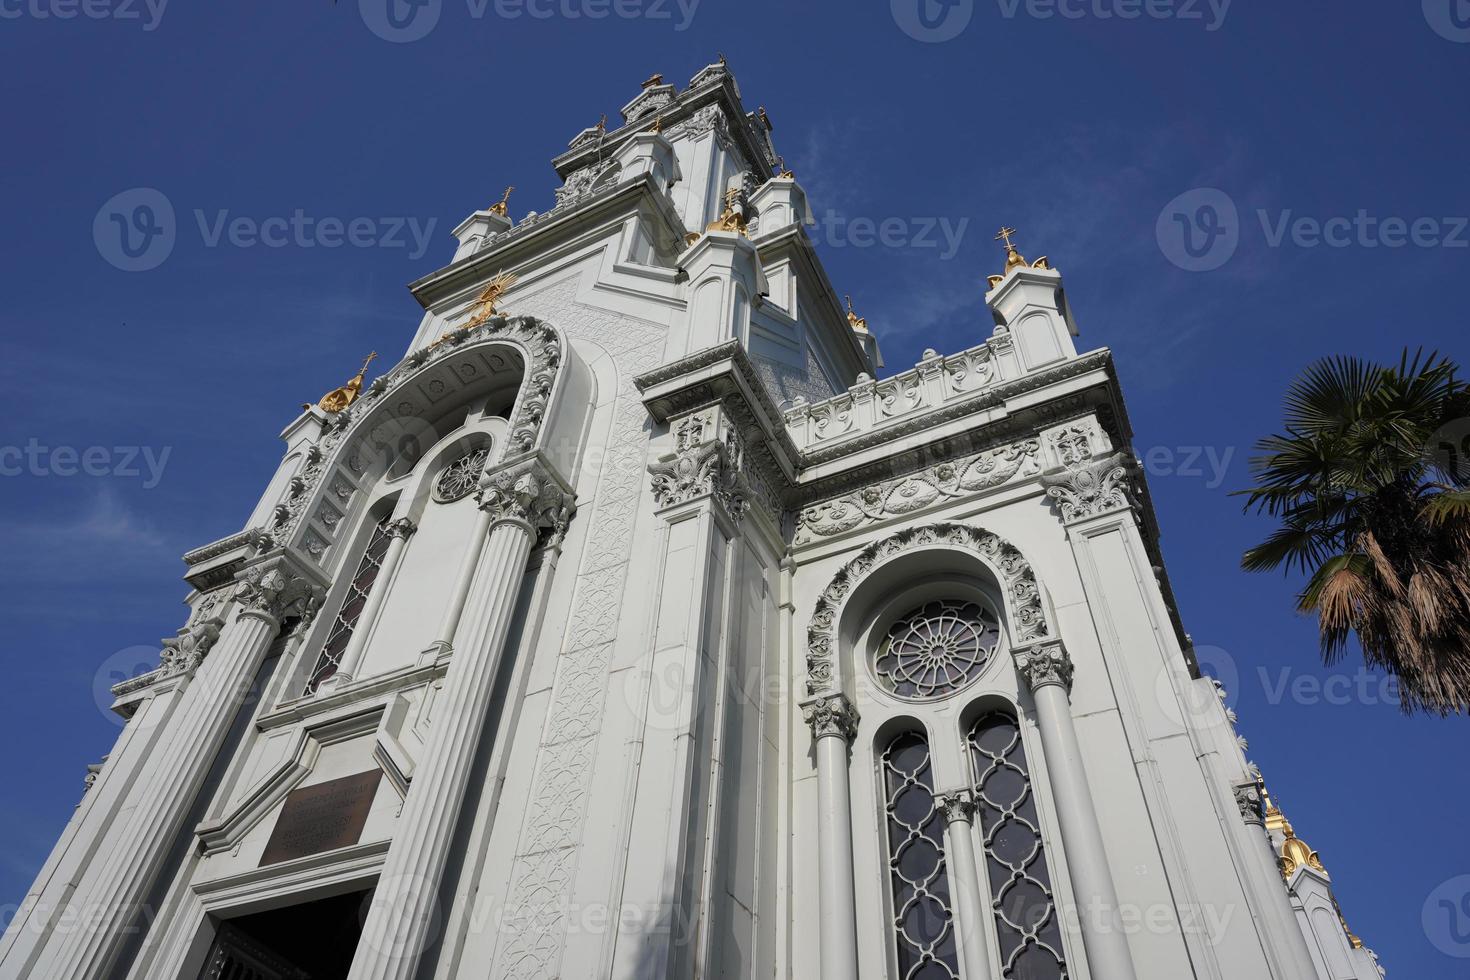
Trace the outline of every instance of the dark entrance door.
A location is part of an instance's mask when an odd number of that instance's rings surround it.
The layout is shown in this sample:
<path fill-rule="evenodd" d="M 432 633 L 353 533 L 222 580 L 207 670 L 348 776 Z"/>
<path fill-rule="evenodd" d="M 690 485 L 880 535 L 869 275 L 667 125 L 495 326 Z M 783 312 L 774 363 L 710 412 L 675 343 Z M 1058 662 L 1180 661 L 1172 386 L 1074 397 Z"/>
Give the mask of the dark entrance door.
<path fill-rule="evenodd" d="M 361 934 L 362 925 L 372 893 L 369 889 L 230 919 L 218 924 L 215 941 L 199 980 L 345 980 Z"/>

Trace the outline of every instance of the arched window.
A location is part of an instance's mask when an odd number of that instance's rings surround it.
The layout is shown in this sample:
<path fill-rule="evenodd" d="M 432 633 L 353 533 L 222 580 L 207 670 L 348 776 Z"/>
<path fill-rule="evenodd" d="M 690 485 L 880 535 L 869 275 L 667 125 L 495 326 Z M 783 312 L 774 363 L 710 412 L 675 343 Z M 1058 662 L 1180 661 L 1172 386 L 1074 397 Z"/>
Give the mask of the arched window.
<path fill-rule="evenodd" d="M 969 728 L 967 741 L 973 769 L 976 823 L 981 835 L 992 900 L 1003 976 L 1007 980 L 1064 980 L 1068 976 L 1055 900 L 1019 725 L 1014 715 L 1004 711 L 990 711 L 979 716 Z"/>
<path fill-rule="evenodd" d="M 320 655 L 308 681 L 305 693 L 314 693 L 322 682 L 336 673 L 377 578 L 392 538 L 390 531 L 392 518 L 390 513 L 384 515 L 377 523 L 340 606 Z"/>
<path fill-rule="evenodd" d="M 943 814 L 936 806 L 929 745 L 924 733 L 908 729 L 890 738 L 879 757 L 884 790 L 888 863 L 893 914 L 891 920 L 898 975 L 903 980 L 954 980 L 960 975 L 952 923 L 953 911 L 945 859 Z"/>

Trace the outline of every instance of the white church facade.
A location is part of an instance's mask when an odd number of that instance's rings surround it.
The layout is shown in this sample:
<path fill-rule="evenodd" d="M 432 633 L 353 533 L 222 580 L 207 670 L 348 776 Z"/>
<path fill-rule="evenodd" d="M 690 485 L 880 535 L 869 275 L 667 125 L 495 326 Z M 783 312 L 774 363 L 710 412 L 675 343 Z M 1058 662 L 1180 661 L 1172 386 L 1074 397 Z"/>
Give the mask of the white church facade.
<path fill-rule="evenodd" d="M 1213 682 L 1200 673 L 1175 607 L 1111 354 L 1080 352 L 1060 272 L 1007 246 L 971 345 L 880 380 L 877 340 L 834 290 L 803 227 L 810 213 L 801 185 L 776 154 L 766 111 L 748 112 L 723 60 L 678 89 L 655 75 L 623 110 L 623 126 L 585 129 L 553 163 L 563 182 L 553 207 L 513 223 L 504 200 L 464 220 L 452 262 L 410 286 L 425 313 L 403 359 L 369 382 L 365 371 L 287 426 L 282 462 L 240 531 L 186 555 L 190 614 L 153 669 L 114 690 L 125 725 L 0 944 L 0 979 L 350 978 L 354 980 L 734 980 L 1378 980 L 1378 962 L 1348 930 L 1323 864 L 1270 802 Z"/>

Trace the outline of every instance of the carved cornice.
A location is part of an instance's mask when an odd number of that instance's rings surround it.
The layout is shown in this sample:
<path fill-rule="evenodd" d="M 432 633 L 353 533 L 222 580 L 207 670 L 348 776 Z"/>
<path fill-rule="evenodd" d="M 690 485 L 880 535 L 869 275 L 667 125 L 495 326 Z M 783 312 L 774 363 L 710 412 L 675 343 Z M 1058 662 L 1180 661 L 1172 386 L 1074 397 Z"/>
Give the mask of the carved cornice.
<path fill-rule="evenodd" d="M 936 795 L 935 800 L 935 805 L 944 815 L 946 824 L 952 824 L 958 822 L 968 823 L 972 821 L 975 810 L 975 803 L 971 789 L 961 789 L 952 792 Z"/>
<path fill-rule="evenodd" d="M 182 558 L 186 565 L 194 566 L 218 557 L 238 548 L 254 544 L 265 532 L 260 528 L 249 528 L 185 553 Z"/>
<path fill-rule="evenodd" d="M 951 499 L 970 496 L 1001 486 L 1014 478 L 1032 475 L 1039 469 L 1039 441 L 1028 439 L 952 462 L 941 462 L 916 473 L 870 485 L 857 492 L 806 507 L 797 516 L 796 544 L 802 544 L 922 510 Z"/>
<path fill-rule="evenodd" d="M 855 737 L 860 719 L 859 712 L 844 693 L 831 693 L 812 698 L 802 703 L 803 717 L 810 728 L 814 740 L 829 736 L 838 736 L 849 742 Z"/>
<path fill-rule="evenodd" d="M 1070 657 L 1059 640 L 1016 650 L 1014 656 L 1017 672 L 1032 693 L 1046 686 L 1060 686 L 1070 693 L 1075 670 Z"/>
<path fill-rule="evenodd" d="M 1048 497 L 1055 501 L 1062 521 L 1067 524 L 1134 507 L 1130 483 L 1136 463 L 1128 453 L 1119 452 L 1107 456 L 1088 459 L 1073 466 L 1044 473 L 1041 478 Z"/>
<path fill-rule="evenodd" d="M 1050 636 L 1039 586 L 1029 561 L 1015 548 L 995 534 L 967 525 L 942 523 L 903 530 L 865 548 L 837 573 L 818 599 L 807 634 L 807 692 L 813 695 L 836 690 L 835 659 L 837 655 L 836 624 L 840 606 L 861 580 L 880 562 L 910 549 L 940 545 L 974 551 L 996 570 L 1003 588 L 1011 643 L 1033 642 Z"/>

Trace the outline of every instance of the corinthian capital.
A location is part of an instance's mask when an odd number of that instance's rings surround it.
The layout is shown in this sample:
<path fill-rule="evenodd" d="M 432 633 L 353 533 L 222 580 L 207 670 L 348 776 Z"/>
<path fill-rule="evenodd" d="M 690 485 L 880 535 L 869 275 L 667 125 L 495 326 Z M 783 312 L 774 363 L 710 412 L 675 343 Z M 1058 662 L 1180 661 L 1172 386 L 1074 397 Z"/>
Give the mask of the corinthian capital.
<path fill-rule="evenodd" d="M 392 537 L 402 538 L 406 539 L 417 531 L 417 524 L 408 518 L 400 518 L 389 523 L 385 529 L 387 534 Z"/>
<path fill-rule="evenodd" d="M 839 736 L 850 742 L 855 736 L 860 716 L 846 695 L 838 693 L 818 696 L 802 703 L 803 717 L 811 729 L 814 740 L 827 736 Z"/>
<path fill-rule="evenodd" d="M 947 824 L 951 824 L 959 821 L 968 822 L 972 821 L 975 810 L 975 802 L 971 791 L 966 788 L 952 792 L 938 795 L 935 799 L 936 806 L 944 815 Z"/>
<path fill-rule="evenodd" d="M 1059 642 L 1040 644 L 1017 651 L 1014 655 L 1017 671 L 1032 692 L 1049 685 L 1058 685 L 1070 692 L 1074 671 L 1070 657 Z"/>
<path fill-rule="evenodd" d="M 249 566 L 239 574 L 234 599 L 241 607 L 241 613 L 253 614 L 278 623 L 293 615 L 307 621 L 313 615 L 322 598 L 322 589 L 300 574 L 288 560 L 279 559 Z"/>
<path fill-rule="evenodd" d="M 1118 453 L 1090 459 L 1065 468 L 1050 471 L 1040 476 L 1046 495 L 1056 502 L 1063 523 L 1070 523 L 1133 507 L 1129 489 L 1129 479 L 1135 465 L 1134 460 L 1125 453 Z"/>
<path fill-rule="evenodd" d="M 509 522 L 521 524 L 534 534 L 544 527 L 563 528 L 570 517 L 571 499 L 562 482 L 540 459 L 530 459 L 502 469 L 486 472 L 480 481 L 477 499 L 480 509 L 490 515 L 495 522 Z"/>
<path fill-rule="evenodd" d="M 661 510 L 702 497 L 708 497 L 718 501 L 736 522 L 744 513 L 746 497 L 741 478 L 744 448 L 737 430 L 719 406 L 712 406 L 676 420 L 672 426 L 675 439 L 675 452 L 649 466 L 656 507 Z"/>

